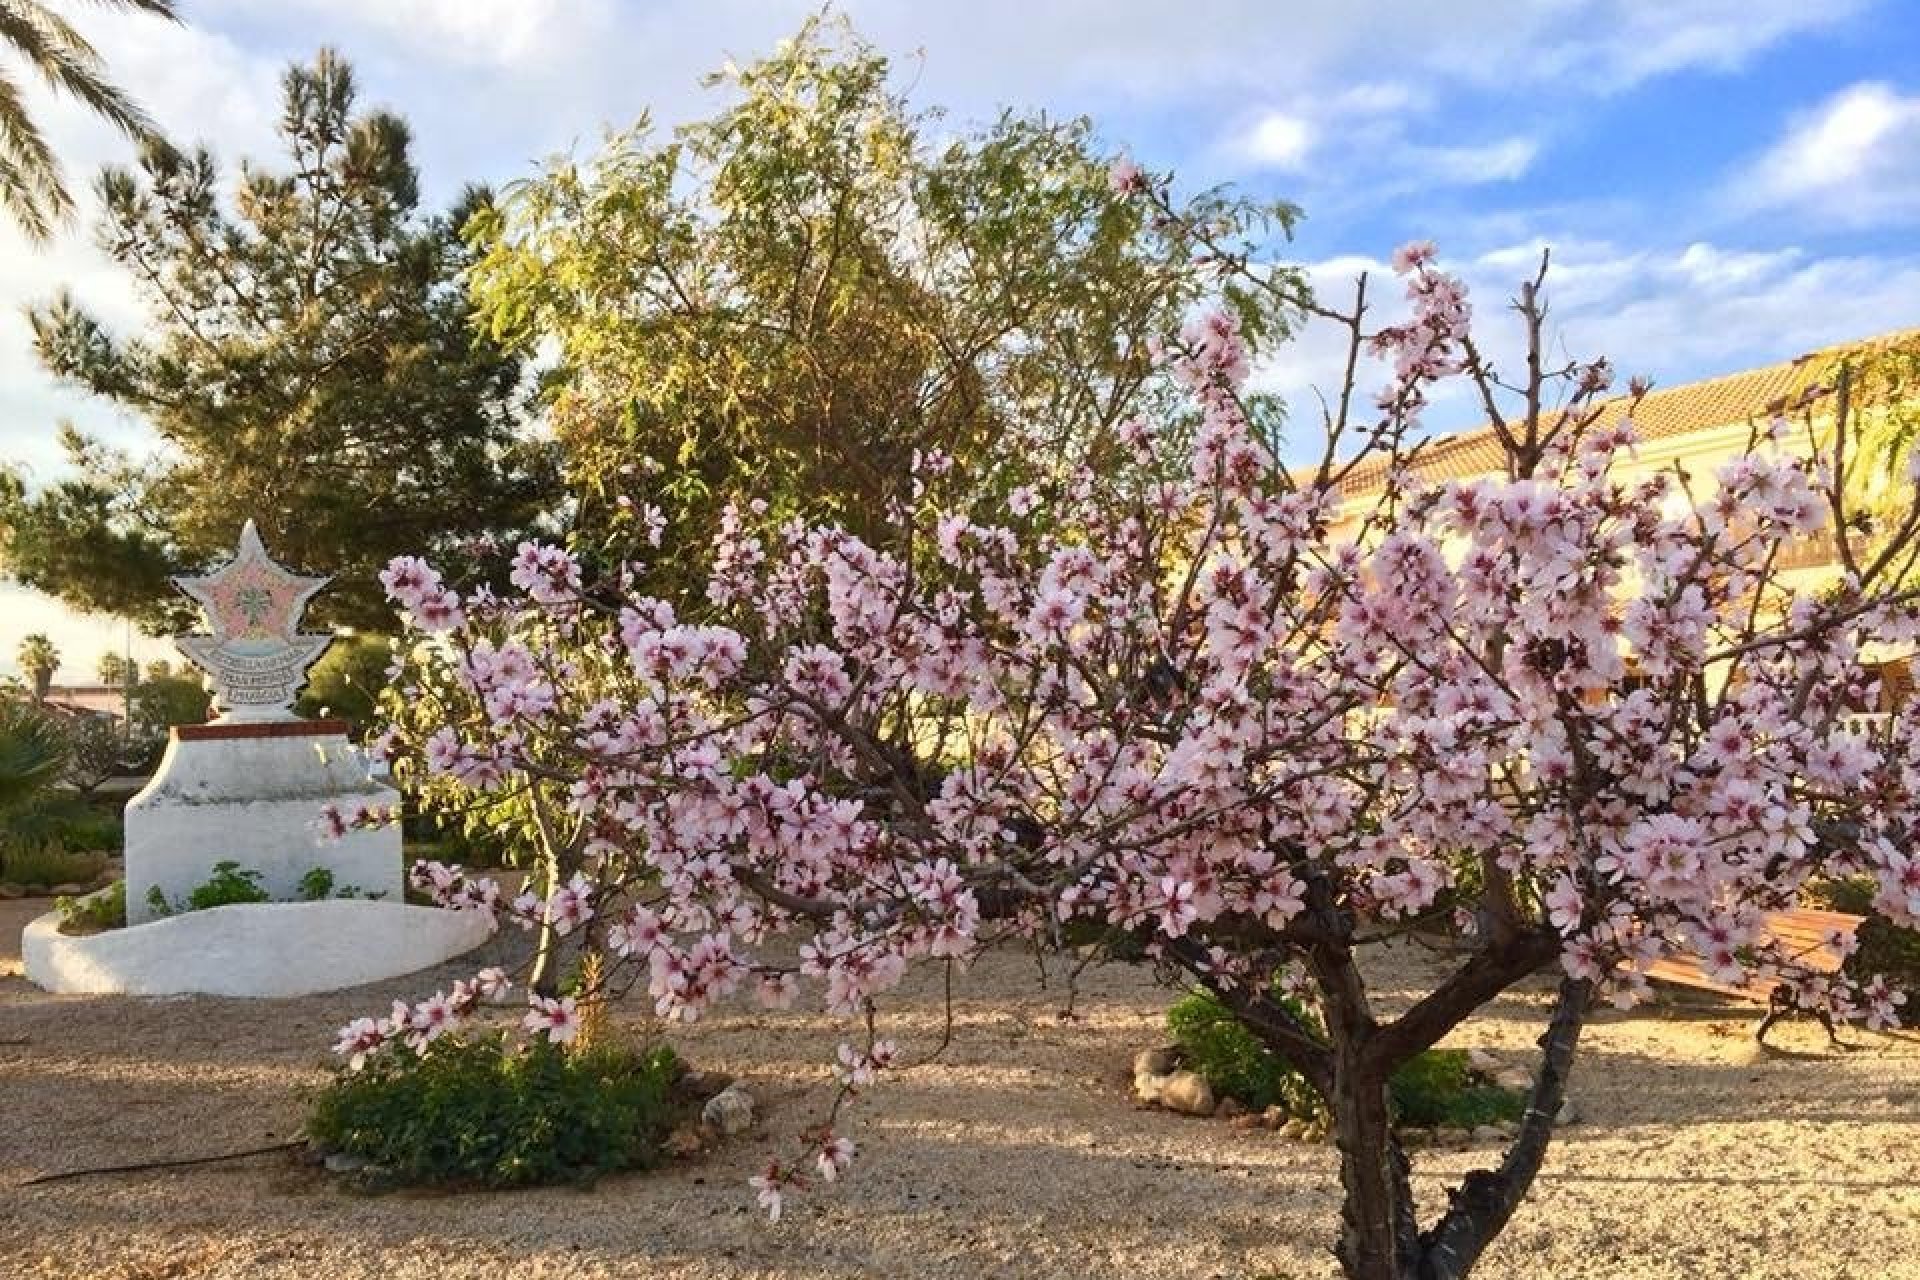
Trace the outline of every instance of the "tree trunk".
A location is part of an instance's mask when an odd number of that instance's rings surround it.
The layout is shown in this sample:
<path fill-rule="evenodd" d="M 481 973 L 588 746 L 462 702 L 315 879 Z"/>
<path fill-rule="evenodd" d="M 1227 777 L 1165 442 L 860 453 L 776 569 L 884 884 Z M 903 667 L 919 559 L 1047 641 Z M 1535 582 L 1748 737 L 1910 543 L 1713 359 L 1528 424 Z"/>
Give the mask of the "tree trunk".
<path fill-rule="evenodd" d="M 1363 1070 L 1344 1055 L 1336 1065 L 1332 1105 L 1335 1142 L 1340 1154 L 1343 1193 L 1342 1230 L 1335 1253 L 1350 1280 L 1410 1280 L 1417 1275 L 1419 1252 L 1416 1220 L 1409 1180 L 1410 1164 L 1392 1131 L 1385 1079 Z"/>

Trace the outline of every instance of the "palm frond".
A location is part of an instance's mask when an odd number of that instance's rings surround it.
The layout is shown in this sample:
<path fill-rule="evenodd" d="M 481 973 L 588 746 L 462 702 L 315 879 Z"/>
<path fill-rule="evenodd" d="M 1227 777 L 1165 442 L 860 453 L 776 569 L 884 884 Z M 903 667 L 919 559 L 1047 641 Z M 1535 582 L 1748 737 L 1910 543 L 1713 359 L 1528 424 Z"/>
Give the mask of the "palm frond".
<path fill-rule="evenodd" d="M 107 79 L 97 51 L 66 20 L 36 0 L 8 0 L 0 5 L 0 42 L 11 46 L 54 90 L 72 95 L 128 135 L 141 140 L 154 134 L 154 124 L 141 107 Z"/>
<path fill-rule="evenodd" d="M 62 183 L 58 162 L 26 110 L 17 84 L 0 74 L 0 205 L 5 207 L 31 239 L 42 242 L 71 211 L 71 201 Z"/>

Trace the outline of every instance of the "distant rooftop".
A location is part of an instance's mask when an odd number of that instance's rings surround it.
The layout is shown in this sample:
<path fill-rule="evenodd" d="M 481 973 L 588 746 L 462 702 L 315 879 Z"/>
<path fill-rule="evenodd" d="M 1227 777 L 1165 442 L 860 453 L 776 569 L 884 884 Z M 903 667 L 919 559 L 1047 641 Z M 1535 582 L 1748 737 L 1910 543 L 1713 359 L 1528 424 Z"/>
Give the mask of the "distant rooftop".
<path fill-rule="evenodd" d="M 1828 346 L 1776 364 L 1648 392 L 1630 414 L 1640 440 L 1668 438 L 1696 431 L 1760 421 L 1799 408 L 1824 390 L 1822 380 L 1841 357 L 1905 346 L 1920 346 L 1920 327 Z M 1503 451 L 1490 425 L 1484 425 L 1435 439 L 1421 450 L 1413 470 L 1428 480 L 1463 479 L 1497 472 L 1502 468 Z M 1361 496 L 1378 488 L 1387 468 L 1384 458 L 1370 458 L 1347 476 L 1339 487 L 1346 496 Z M 1596 426 L 1608 426 L 1629 416 L 1631 397 L 1622 394 L 1599 404 Z"/>

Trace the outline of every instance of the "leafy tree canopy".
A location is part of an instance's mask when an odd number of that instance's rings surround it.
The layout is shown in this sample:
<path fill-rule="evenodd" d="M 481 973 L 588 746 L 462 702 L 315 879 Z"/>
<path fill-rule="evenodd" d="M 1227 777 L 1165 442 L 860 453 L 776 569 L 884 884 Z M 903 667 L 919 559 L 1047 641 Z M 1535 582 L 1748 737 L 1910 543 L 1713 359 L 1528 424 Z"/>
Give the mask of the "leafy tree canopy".
<path fill-rule="evenodd" d="M 133 459 L 65 430 L 72 476 L 32 491 L 17 474 L 0 481 L 0 553 L 9 572 L 80 607 L 124 613 L 154 628 L 180 622 L 185 605 L 166 585 L 167 574 L 203 569 L 230 553 L 243 520 L 254 517 L 270 550 L 289 563 L 337 578 L 314 606 L 323 622 L 362 624 L 388 619 L 374 574 L 396 552 L 525 530 L 549 510 L 557 492 L 550 445 L 529 438 L 526 366 L 475 327 L 460 276 L 470 260 L 457 229 L 490 199 L 471 189 L 446 214 L 423 214 L 406 123 L 385 111 L 358 111 L 352 71 L 328 51 L 284 75 L 283 172 L 243 162 L 228 193 L 211 154 L 148 143 L 137 170 L 107 169 L 100 179 L 102 245 L 140 285 L 150 316 L 139 336 L 116 335 L 66 295 L 32 313 L 37 349 L 48 370 L 147 420 L 164 444 L 155 458 Z"/>
<path fill-rule="evenodd" d="M 766 497 L 773 518 L 805 513 L 878 535 L 889 501 L 904 496 L 914 452 L 940 450 L 964 463 L 992 456 L 1000 485 L 1042 482 L 1104 446 L 1122 420 L 1176 406 L 1151 350 L 1203 298 L 1226 303 L 1256 355 L 1286 334 L 1289 292 L 1247 288 L 1236 265 L 1291 228 L 1295 210 L 1208 190 L 1177 210 L 1125 194 L 1142 186 L 1129 163 L 1103 152 L 1088 122 L 1009 113 L 958 136 L 933 112 L 914 111 L 892 84 L 888 60 L 839 23 L 814 18 L 765 60 L 724 76 L 734 93 L 723 110 L 662 140 L 644 116 L 586 164 L 565 158 L 480 211 L 468 231 L 480 253 L 472 274 L 476 301 L 498 339 L 559 352 L 548 390 L 580 505 L 581 549 L 626 553 L 668 532 L 654 563 L 671 565 L 711 540 L 728 495 L 749 492 Z"/>

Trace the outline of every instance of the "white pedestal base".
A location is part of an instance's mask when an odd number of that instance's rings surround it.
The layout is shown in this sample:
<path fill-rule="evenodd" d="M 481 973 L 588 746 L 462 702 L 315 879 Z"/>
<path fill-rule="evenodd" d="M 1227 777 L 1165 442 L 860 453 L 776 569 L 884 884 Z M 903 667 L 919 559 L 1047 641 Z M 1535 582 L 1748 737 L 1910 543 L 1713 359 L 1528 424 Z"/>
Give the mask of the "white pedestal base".
<path fill-rule="evenodd" d="M 351 831 L 340 840 L 322 840 L 315 825 L 329 802 L 344 808 L 399 804 L 399 794 L 372 779 L 364 756 L 349 742 L 339 721 L 282 722 L 177 727 L 154 777 L 125 807 L 125 866 L 129 925 L 157 918 L 148 897 L 157 888 L 169 903 L 180 904 L 211 877 L 215 864 L 227 860 L 260 874 L 260 886 L 276 900 L 298 900 L 302 878 L 317 867 L 331 871 L 335 893 L 350 887 L 398 905 L 403 897 L 402 837 L 398 825 Z"/>
<path fill-rule="evenodd" d="M 154 995 L 197 994 L 249 997 L 292 997 L 324 992 L 385 980 L 439 964 L 476 947 L 491 935 L 493 924 L 489 914 L 357 899 L 304 903 L 239 904 L 197 911 L 89 936 L 60 935 L 57 912 L 30 921 L 21 938 L 25 976 L 43 988 L 57 993 Z"/>

